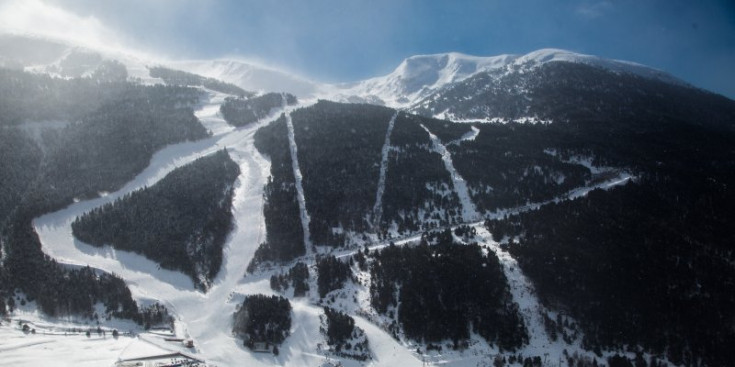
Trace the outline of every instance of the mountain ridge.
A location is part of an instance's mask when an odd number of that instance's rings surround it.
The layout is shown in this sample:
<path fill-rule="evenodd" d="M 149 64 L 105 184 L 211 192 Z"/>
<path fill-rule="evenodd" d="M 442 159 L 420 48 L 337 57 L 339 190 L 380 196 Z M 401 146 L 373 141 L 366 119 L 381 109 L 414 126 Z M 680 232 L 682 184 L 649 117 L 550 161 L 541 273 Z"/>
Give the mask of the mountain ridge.
<path fill-rule="evenodd" d="M 404 59 L 394 71 L 389 74 L 343 85 L 357 95 L 366 96 L 374 95 L 392 107 L 403 108 L 411 106 L 443 88 L 465 80 L 482 72 L 524 72 L 551 62 L 565 62 L 583 64 L 605 69 L 617 73 L 628 73 L 647 78 L 659 80 L 678 85 L 689 86 L 689 84 L 663 71 L 634 62 L 610 59 L 553 48 L 544 48 L 525 54 L 506 54 L 494 56 L 476 56 L 453 52 L 412 56 Z"/>

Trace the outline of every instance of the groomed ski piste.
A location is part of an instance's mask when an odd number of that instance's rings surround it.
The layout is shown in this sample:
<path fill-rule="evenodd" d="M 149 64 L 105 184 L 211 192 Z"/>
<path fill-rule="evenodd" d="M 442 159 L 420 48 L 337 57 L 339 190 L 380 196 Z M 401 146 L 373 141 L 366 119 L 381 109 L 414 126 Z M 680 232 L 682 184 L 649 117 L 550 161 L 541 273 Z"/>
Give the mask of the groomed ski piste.
<path fill-rule="evenodd" d="M 371 220 L 373 227 L 379 226 L 382 218 L 382 213 L 383 209 L 382 202 L 385 189 L 385 184 L 388 162 L 388 158 L 391 146 L 390 143 L 390 139 L 395 123 L 395 121 L 401 111 L 396 111 L 389 121 L 384 143 L 384 144 L 381 150 L 381 159 L 380 170 L 375 203 L 373 210 L 372 220 Z"/>
<path fill-rule="evenodd" d="M 270 171 L 270 162 L 255 149 L 253 139 L 256 130 L 285 113 L 289 127 L 292 156 L 297 154 L 290 116 L 291 111 L 317 102 L 310 100 L 274 111 L 266 118 L 246 127 L 232 129 L 217 113 L 225 95 L 208 90 L 207 102 L 200 105 L 196 115 L 213 136 L 204 140 L 168 146 L 155 154 L 148 167 L 120 190 L 95 199 L 76 202 L 65 209 L 36 218 L 34 224 L 46 254 L 68 266 L 88 266 L 116 274 L 125 280 L 136 300 L 143 305 L 158 301 L 165 305 L 176 319 L 175 328 L 169 336 L 194 342 L 191 348 L 164 341 L 165 334 L 146 333 L 132 323 L 115 320 L 101 322 L 102 328 L 132 331 L 113 338 L 107 332 L 105 336 L 23 334 L 19 328 L 20 323 L 84 326 L 84 321 L 51 319 L 39 313 L 32 304 L 15 312 L 11 321 L 0 324 L 0 339 L 9 341 L 0 347 L 4 359 L 16 366 L 34 366 L 48 364 L 75 366 L 111 366 L 118 362 L 148 354 L 163 356 L 179 353 L 215 366 L 317 366 L 341 364 L 345 366 L 417 366 L 427 363 L 435 365 L 464 366 L 490 365 L 499 351 L 477 336 L 472 336 L 471 347 L 464 351 L 446 351 L 442 354 L 424 355 L 416 352 L 424 346 L 400 337 L 396 339 L 381 326 L 380 317 L 369 309 L 369 274 L 357 274 L 366 283 L 359 285 L 351 283 L 339 294 L 355 294 L 357 302 L 349 300 L 334 306 L 350 313 L 368 337 L 372 358 L 363 362 L 317 353 L 318 347 L 326 341 L 319 329 L 322 310 L 316 295 L 315 276 L 309 297 L 289 299 L 293 308 L 291 334 L 280 347 L 278 356 L 250 351 L 232 333 L 232 316 L 247 294 L 277 294 L 270 288 L 269 277 L 281 269 L 272 269 L 245 276 L 246 268 L 259 244 L 264 241 L 266 230 L 263 215 L 263 189 Z M 74 239 L 70 224 L 80 215 L 134 191 L 154 184 L 176 168 L 225 148 L 241 169 L 233 199 L 234 228 L 224 248 L 222 267 L 210 290 L 205 293 L 196 290 L 189 277 L 178 272 L 161 269 L 158 264 L 142 256 L 110 247 L 97 248 Z M 530 282 L 523 275 L 512 257 L 502 250 L 479 221 L 482 217 L 489 218 L 536 209 L 545 203 L 530 203 L 524 206 L 482 215 L 476 212 L 463 180 L 453 168 L 449 151 L 428 129 L 435 150 L 441 154 L 462 203 L 464 221 L 478 229 L 476 240 L 498 255 L 510 284 L 514 299 L 519 305 L 531 337 L 530 343 L 517 352 L 527 356 L 540 356 L 555 366 L 566 348 L 570 354 L 591 355 L 576 344 L 550 341 L 540 323 L 542 307 L 534 295 Z M 615 177 L 588 187 L 581 187 L 550 201 L 565 200 L 585 195 L 595 188 L 608 188 L 628 182 L 633 176 L 622 171 Z M 398 245 L 409 245 L 418 241 L 421 235 L 417 234 L 369 245 L 373 251 L 384 247 L 391 241 Z M 356 249 L 333 250 L 337 257 L 352 256 Z M 303 220 L 308 218 L 302 190 L 299 200 Z M 313 255 L 300 259 L 313 268 L 315 261 Z M 478 133 L 474 130 L 460 140 L 472 140 Z M 298 162 L 294 159 L 294 171 L 298 172 Z"/>
<path fill-rule="evenodd" d="M 429 134 L 433 150 L 441 155 L 444 164 L 446 169 L 449 173 L 453 183 L 455 191 L 459 198 L 462 208 L 462 216 L 465 222 L 470 222 L 477 221 L 480 217 L 473 202 L 471 200 L 466 182 L 459 174 L 454 167 L 450 153 L 440 139 L 427 128 L 423 125 L 420 126 Z M 470 131 L 470 134 L 463 136 L 464 139 L 473 140 L 480 132 L 475 128 Z"/>
<path fill-rule="evenodd" d="M 297 197 L 300 213 L 300 217 L 304 238 L 304 245 L 307 254 L 311 254 L 312 248 L 310 237 L 310 231 L 309 227 L 310 221 L 310 217 L 306 208 L 305 196 L 303 186 L 303 177 L 300 168 L 298 158 L 298 149 L 296 144 L 293 123 L 289 110 L 285 114 L 288 133 L 288 137 L 290 154 L 297 193 Z M 285 109 L 286 104 L 285 95 L 283 103 Z"/>

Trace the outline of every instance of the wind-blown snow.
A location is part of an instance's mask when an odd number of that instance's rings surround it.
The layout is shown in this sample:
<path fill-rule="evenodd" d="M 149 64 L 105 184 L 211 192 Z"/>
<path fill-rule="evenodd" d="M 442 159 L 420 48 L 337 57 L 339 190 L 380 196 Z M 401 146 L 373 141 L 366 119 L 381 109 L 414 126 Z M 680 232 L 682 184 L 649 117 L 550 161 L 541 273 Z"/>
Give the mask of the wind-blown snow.
<path fill-rule="evenodd" d="M 429 135 L 432 145 L 432 149 L 436 152 L 440 154 L 444 163 L 445 167 L 449 173 L 453 183 L 454 189 L 458 196 L 462 207 L 462 217 L 465 222 L 469 222 L 477 220 L 480 218 L 475 206 L 470 197 L 466 182 L 455 169 L 452 161 L 450 152 L 447 150 L 445 145 L 441 143 L 440 139 L 435 135 L 431 133 L 429 129 L 422 124 L 421 126 Z"/>
<path fill-rule="evenodd" d="M 246 90 L 260 92 L 265 91 L 288 92 L 300 98 L 313 96 L 323 88 L 321 84 L 290 73 L 250 61 L 230 59 L 219 59 L 215 60 L 197 60 L 168 62 L 169 66 L 207 77 L 215 78 L 227 82 L 232 83 Z"/>
<path fill-rule="evenodd" d="M 375 204 L 373 210 L 373 215 L 372 224 L 374 228 L 380 225 L 383 207 L 382 205 L 382 201 L 385 188 L 385 183 L 388 161 L 388 157 L 390 149 L 390 137 L 397 117 L 400 111 L 396 111 L 389 121 L 384 144 L 381 151 L 381 160 L 380 171 Z"/>
<path fill-rule="evenodd" d="M 229 95 L 224 93 L 204 89 L 206 96 L 205 101 L 195 112 L 195 116 L 199 119 L 203 126 L 215 136 L 218 136 L 233 131 L 235 128 L 227 123 L 220 114 L 219 107 Z"/>
<path fill-rule="evenodd" d="M 311 245 L 311 239 L 309 227 L 310 219 L 306 206 L 302 178 L 303 178 L 298 161 L 297 146 L 295 139 L 294 129 L 290 112 L 287 112 L 285 115 L 288 131 L 289 148 L 292 162 L 292 166 L 295 179 L 295 184 L 297 192 L 297 200 L 299 205 L 301 222 L 304 236 L 304 244 L 307 254 L 310 254 L 312 246 Z M 285 103 L 285 96 L 284 98 L 284 105 Z"/>

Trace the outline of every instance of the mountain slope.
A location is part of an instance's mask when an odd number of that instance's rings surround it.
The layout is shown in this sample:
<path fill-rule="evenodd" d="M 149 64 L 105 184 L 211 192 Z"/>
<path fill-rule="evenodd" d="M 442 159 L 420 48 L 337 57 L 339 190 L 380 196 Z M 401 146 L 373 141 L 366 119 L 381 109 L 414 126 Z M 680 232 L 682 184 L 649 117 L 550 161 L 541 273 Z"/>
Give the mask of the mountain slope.
<path fill-rule="evenodd" d="M 405 107 L 414 106 L 420 101 L 428 98 L 442 89 L 456 84 L 482 73 L 491 73 L 499 76 L 527 72 L 551 63 L 571 63 L 591 66 L 620 74 L 631 74 L 679 85 L 687 84 L 664 72 L 635 63 L 617 60 L 613 60 L 556 49 L 542 49 L 523 55 L 503 55 L 488 57 L 482 57 L 453 53 L 413 56 L 404 60 L 391 74 L 341 86 L 344 95 L 355 94 L 367 99 L 371 96 L 382 101 L 387 105 L 393 107 Z"/>
<path fill-rule="evenodd" d="M 284 77 L 262 88 L 304 87 L 304 93 L 354 93 L 365 101 L 376 95 L 407 110 L 304 99 L 279 105 L 276 93 L 261 95 L 270 101 L 263 114 L 246 114 L 247 108 L 232 109 L 233 121 L 248 121 L 240 127 L 229 126 L 218 113 L 227 96 L 207 88 L 221 84 L 189 74 L 178 83 L 198 86 L 137 86 L 157 80 L 130 79 L 121 93 L 118 84 L 96 82 L 89 70 L 107 57 L 63 49 L 60 56 L 36 58 L 35 73 L 54 72 L 58 79 L 9 71 L 8 92 L 28 93 L 12 83 L 28 79 L 49 86 L 87 84 L 96 100 L 63 93 L 35 98 L 0 98 L 10 113 L 3 123 L 2 167 L 19 173 L 3 184 L 2 207 L 23 215 L 3 222 L 0 301 L 36 299 L 46 313 L 66 313 L 69 303 L 83 299 L 85 284 L 106 285 L 124 297 L 111 300 L 110 314 L 124 305 L 130 318 L 136 303 L 158 298 L 177 318 L 176 337 L 194 339 L 192 353 L 219 365 L 319 365 L 329 358 L 346 365 L 418 365 L 424 360 L 447 365 L 539 365 L 551 363 L 614 365 L 624 359 L 707 366 L 730 365 L 735 313 L 732 212 L 735 182 L 735 102 L 688 86 L 642 66 L 546 49 L 528 55 L 478 58 L 455 54 L 412 57 L 389 76 L 350 86 L 318 86 Z M 121 249 L 90 246 L 73 238 L 72 225 L 77 218 L 146 186 L 164 183 L 170 195 L 204 196 L 215 193 L 203 186 L 193 192 L 178 189 L 186 178 L 163 179 L 170 171 L 225 147 L 240 171 L 223 206 L 236 220 L 222 247 L 222 263 L 207 292 L 197 292 L 186 275 L 158 267 L 161 263 Z M 251 353 L 231 334 L 233 315 L 246 297 L 258 294 L 289 297 L 292 326 L 277 355 Z M 331 353 L 319 328 L 324 305 L 349 314 L 366 334 L 373 357 L 368 363 Z M 172 67 L 256 84 L 258 69 L 221 61 L 181 63 Z M 297 263 L 303 271 L 299 294 L 276 283 Z M 12 197 L 41 171 L 37 194 L 23 202 Z M 186 219 L 189 213 L 166 212 L 155 219 Z M 115 273 L 121 278 L 98 277 L 95 269 Z M 19 101 L 44 101 L 44 110 Z M 62 119 L 39 124 L 36 116 Z M 7 279 L 25 282 L 9 290 Z M 466 122 L 434 119 L 438 115 Z M 140 234 L 134 226 L 126 234 Z"/>

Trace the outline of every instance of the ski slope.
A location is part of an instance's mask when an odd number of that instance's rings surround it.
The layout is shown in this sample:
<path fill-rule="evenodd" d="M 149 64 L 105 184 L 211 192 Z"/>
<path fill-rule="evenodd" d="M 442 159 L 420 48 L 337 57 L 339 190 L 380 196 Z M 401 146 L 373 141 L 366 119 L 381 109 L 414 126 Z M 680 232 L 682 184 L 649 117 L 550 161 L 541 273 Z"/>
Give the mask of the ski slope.
<path fill-rule="evenodd" d="M 154 155 L 148 167 L 120 190 L 92 200 L 77 202 L 59 211 L 36 218 L 34 224 L 45 253 L 62 263 L 79 266 L 89 266 L 117 274 L 126 281 L 135 299 L 144 304 L 155 301 L 165 304 L 176 318 L 176 333 L 178 337 L 193 339 L 195 347 L 190 354 L 218 366 L 270 366 L 274 365 L 305 366 L 323 365 L 328 358 L 317 352 L 318 346 L 326 341 L 320 331 L 319 316 L 323 311 L 314 298 L 291 299 L 293 320 L 291 334 L 280 347 L 279 356 L 250 352 L 231 332 L 232 315 L 247 294 L 274 294 L 268 279 L 278 268 L 245 277 L 246 268 L 259 244 L 265 240 L 265 224 L 263 216 L 263 189 L 270 171 L 270 162 L 254 148 L 254 131 L 285 113 L 294 172 L 299 183 L 300 178 L 294 132 L 290 114 L 293 109 L 309 105 L 312 101 L 278 110 L 255 124 L 240 128 L 231 128 L 219 115 L 219 106 L 226 96 L 207 90 L 207 99 L 195 113 L 205 127 L 213 133 L 212 138 L 168 146 Z M 176 168 L 225 147 L 242 171 L 236 182 L 233 200 L 234 228 L 224 248 L 222 267 L 207 294 L 197 291 L 188 277 L 178 272 L 161 269 L 158 264 L 140 255 L 107 247 L 94 247 L 77 240 L 72 236 L 71 223 L 80 215 L 134 191 L 154 184 Z M 103 340 L 87 345 L 84 339 L 47 340 L 47 336 L 17 335 L 17 331 L 0 329 L 0 334 L 13 341 L 8 352 L 14 359 L 14 365 L 35 366 L 55 353 L 26 353 L 35 349 L 49 347 L 56 352 L 60 365 L 111 365 L 123 355 L 141 355 L 154 341 L 137 339 Z M 486 231 L 476 223 L 480 238 L 502 259 L 515 301 L 520 305 L 532 339 L 524 352 L 556 358 L 563 349 L 576 348 L 559 342 L 549 342 L 544 330 L 539 330 L 539 305 L 530 285 L 510 256 L 501 252 Z M 355 316 L 356 325 L 365 330 L 374 358 L 364 364 L 377 366 L 419 366 L 423 356 L 416 353 L 416 348 L 424 346 L 405 340 L 397 340 L 376 324 L 360 316 Z M 481 219 L 467 192 L 466 184 L 454 169 L 447 148 L 424 126 L 431 139 L 433 149 L 441 154 L 461 201 L 464 222 L 475 222 Z M 450 366 L 475 366 L 496 351 L 474 336 L 474 345 L 470 351 L 431 356 L 432 363 Z M 617 177 L 590 187 L 578 188 L 555 200 L 562 200 L 583 195 L 596 187 L 607 188 L 627 182 L 632 176 L 622 173 Z M 302 190 L 299 197 L 303 225 L 308 229 L 308 217 Z M 104 351 L 90 356 L 86 353 L 65 353 L 60 350 L 90 350 L 89 345 Z M 345 366 L 360 366 L 364 363 L 352 360 L 329 357 Z M 400 240 L 392 239 L 399 245 L 415 242 L 421 235 L 413 235 Z M 508 210 L 503 212 L 532 210 L 543 204 L 539 203 Z M 334 252 L 341 257 L 350 256 L 355 249 Z M 462 140 L 471 140 L 477 136 L 477 130 L 473 129 Z M 379 249 L 388 243 L 375 243 L 369 248 Z M 314 256 L 302 259 L 313 266 Z M 390 126 L 385 137 L 389 148 Z M 484 213 L 491 217 L 502 213 Z M 365 303 L 365 292 L 360 303 Z"/>
<path fill-rule="evenodd" d="M 269 366 L 273 365 L 310 366 L 318 365 L 325 360 L 324 356 L 311 353 L 323 339 L 319 331 L 319 316 L 322 312 L 321 308 L 304 302 L 293 301 L 293 325 L 291 335 L 283 345 L 279 356 L 253 353 L 242 346 L 242 342 L 231 334 L 231 319 L 236 307 L 244 300 L 244 295 L 257 293 L 272 294 L 267 279 L 244 278 L 245 270 L 257 247 L 265 238 L 265 225 L 262 213 L 263 189 L 270 171 L 270 163 L 254 148 L 253 139 L 255 131 L 285 111 L 287 117 L 292 109 L 275 111 L 272 115 L 253 125 L 236 129 L 228 129 L 217 112 L 223 96 L 215 92 L 209 92 L 208 99 L 196 113 L 206 128 L 214 133 L 213 138 L 169 146 L 155 154 L 148 167 L 120 190 L 99 198 L 75 203 L 59 211 L 36 218 L 34 224 L 46 254 L 65 264 L 93 267 L 117 274 L 125 279 L 135 299 L 144 304 L 156 300 L 165 304 L 176 318 L 177 336 L 194 339 L 195 346 L 194 355 L 218 366 Z M 195 290 L 191 280 L 183 274 L 159 268 L 156 263 L 140 255 L 107 247 L 97 248 L 77 240 L 72 236 L 71 225 L 75 218 L 92 209 L 108 203 L 129 193 L 155 183 L 177 167 L 227 147 L 233 160 L 240 166 L 241 174 L 236 182 L 233 200 L 233 212 L 236 224 L 224 248 L 223 265 L 207 294 Z M 379 345 L 390 345 L 390 354 L 377 353 L 378 360 L 395 361 L 407 366 L 417 365 L 394 356 L 396 345 L 387 334 L 366 327 L 371 338 Z M 38 361 L 32 354 L 24 354 L 26 358 L 15 365 L 38 365 Z M 103 347 L 112 350 L 101 359 L 112 357 L 119 348 L 115 345 Z M 94 365 L 112 365 L 117 358 L 111 358 L 105 363 L 96 359 Z M 356 365 L 354 361 L 344 360 L 343 365 Z"/>
<path fill-rule="evenodd" d="M 298 150 L 296 142 L 294 129 L 290 111 L 288 111 L 285 115 L 288 132 L 289 147 L 292 166 L 297 194 L 297 199 L 300 211 L 300 216 L 304 237 L 304 245 L 307 255 L 311 253 L 312 249 L 310 231 L 310 217 L 307 211 L 303 186 L 303 177 L 300 168 L 298 158 Z M 284 97 L 284 107 L 286 104 L 284 95 Z"/>
<path fill-rule="evenodd" d="M 451 157 L 450 153 L 438 137 L 422 124 L 421 126 L 429 135 L 432 145 L 433 150 L 441 155 L 443 161 L 446 168 L 449 173 L 453 183 L 455 191 L 459 197 L 462 208 L 462 217 L 465 222 L 471 222 L 479 220 L 480 216 L 476 209 L 476 208 L 470 197 L 466 182 L 455 169 Z M 470 135 L 465 135 L 466 140 L 473 139 L 477 136 L 474 129 L 470 133 Z M 476 131 L 479 135 L 479 130 Z"/>
<path fill-rule="evenodd" d="M 377 190 L 376 193 L 376 198 L 373 210 L 372 226 L 376 229 L 380 224 L 383 209 L 382 202 L 385 189 L 385 184 L 388 162 L 388 158 L 390 150 L 390 139 L 396 118 L 400 112 L 396 111 L 389 121 L 388 127 L 386 133 L 384 144 L 381 150 L 381 157 L 380 170 Z"/>

